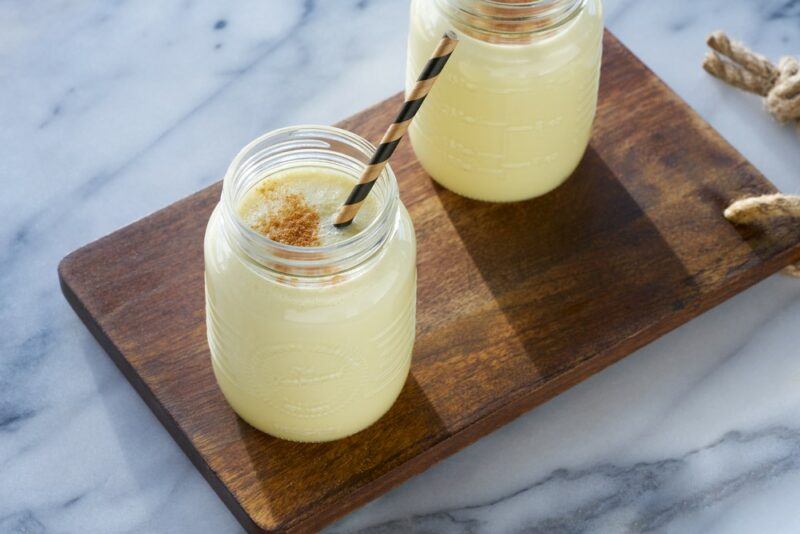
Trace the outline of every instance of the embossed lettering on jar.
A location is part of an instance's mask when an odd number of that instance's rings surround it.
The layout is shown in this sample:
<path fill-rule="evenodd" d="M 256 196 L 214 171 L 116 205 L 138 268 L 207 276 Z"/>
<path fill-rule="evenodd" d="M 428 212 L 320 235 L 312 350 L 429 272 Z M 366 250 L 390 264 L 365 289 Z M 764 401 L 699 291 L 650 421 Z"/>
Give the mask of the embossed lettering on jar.
<path fill-rule="evenodd" d="M 577 166 L 588 144 L 597 101 L 603 30 L 601 0 L 541 0 L 512 2 L 499 0 L 412 0 L 406 84 L 407 90 L 411 87 L 428 54 L 444 30 L 455 29 L 461 42 L 408 130 L 417 157 L 425 169 L 437 182 L 460 195 L 486 201 L 517 201 L 545 194 L 564 182 Z"/>
<path fill-rule="evenodd" d="M 379 205 L 375 219 L 358 234 L 327 246 L 298 247 L 277 243 L 250 229 L 237 214 L 236 206 L 254 185 L 274 173 L 300 168 L 327 169 L 356 178 L 375 148 L 358 136 L 332 127 L 297 127 L 275 131 L 254 141 L 239 153 L 226 174 L 221 201 L 210 218 L 204 243 L 207 329 L 214 373 L 225 397 L 236 412 L 251 425 L 274 436 L 295 441 L 326 441 L 341 438 L 364 429 L 386 413 L 399 395 L 409 371 L 415 328 L 416 276 L 416 248 L 413 225 L 399 198 L 395 177 L 388 165 L 371 194 Z"/>

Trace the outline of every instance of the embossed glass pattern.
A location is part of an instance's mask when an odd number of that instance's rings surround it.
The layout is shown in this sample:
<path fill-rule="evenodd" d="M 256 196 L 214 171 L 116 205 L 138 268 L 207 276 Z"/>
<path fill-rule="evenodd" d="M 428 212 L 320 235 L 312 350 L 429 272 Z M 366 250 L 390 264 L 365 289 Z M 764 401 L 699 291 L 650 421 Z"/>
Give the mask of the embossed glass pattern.
<path fill-rule="evenodd" d="M 407 88 L 412 86 L 415 74 L 443 31 L 454 28 L 461 39 L 459 45 L 408 131 L 418 159 L 433 178 L 452 191 L 471 198 L 490 201 L 516 201 L 543 195 L 564 182 L 578 164 L 588 144 L 597 101 L 603 28 L 600 0 L 547 0 L 512 2 L 481 0 L 412 0 L 407 70 Z"/>
<path fill-rule="evenodd" d="M 237 216 L 235 206 L 246 192 L 267 175 L 294 167 L 325 166 L 357 176 L 373 150 L 370 144 L 351 133 L 328 127 L 297 127 L 274 131 L 250 143 L 233 161 L 224 180 L 222 199 L 209 220 L 205 240 L 207 334 L 215 376 L 229 403 L 240 416 L 256 428 L 282 438 L 299 441 L 325 441 L 344 437 L 365 428 L 385 413 L 394 402 L 407 378 L 415 332 L 416 273 L 413 225 L 398 196 L 396 180 L 388 165 L 372 192 L 381 207 L 377 219 L 358 235 L 330 246 L 301 248 L 276 243 L 249 229 Z"/>

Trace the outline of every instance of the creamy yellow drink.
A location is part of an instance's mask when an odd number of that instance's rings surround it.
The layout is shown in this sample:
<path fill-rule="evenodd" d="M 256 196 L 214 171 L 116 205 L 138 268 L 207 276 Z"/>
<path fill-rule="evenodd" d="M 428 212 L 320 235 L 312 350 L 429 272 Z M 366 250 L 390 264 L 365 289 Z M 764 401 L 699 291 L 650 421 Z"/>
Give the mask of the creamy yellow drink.
<path fill-rule="evenodd" d="M 387 411 L 400 393 L 408 374 L 415 331 L 416 272 L 414 231 L 409 216 L 397 197 L 396 183 L 391 184 L 370 195 L 351 226 L 340 231 L 332 226 L 332 217 L 355 183 L 356 172 L 308 157 L 309 161 L 278 168 L 252 179 L 250 188 L 221 202 L 209 221 L 205 241 L 206 289 L 208 335 L 214 372 L 221 389 L 233 409 L 251 425 L 274 436 L 297 441 L 325 441 L 344 437 L 367 427 Z"/>
<path fill-rule="evenodd" d="M 440 184 L 461 195 L 486 201 L 515 201 L 542 195 L 560 185 L 578 165 L 588 143 L 597 101 L 603 27 L 600 0 L 549 0 L 545 2 L 520 2 L 503 5 L 481 0 L 412 0 L 407 70 L 407 89 L 412 87 L 416 76 L 442 32 L 454 28 L 461 39 L 459 45 L 410 127 L 409 134 L 416 155 L 427 172 Z"/>
<path fill-rule="evenodd" d="M 333 217 L 355 183 L 353 177 L 331 168 L 307 166 L 277 172 L 262 180 L 247 192 L 237 207 L 239 217 L 252 229 L 276 241 L 295 246 L 326 246 L 345 240 L 358 234 L 374 221 L 378 211 L 378 205 L 374 198 L 367 197 L 355 219 L 349 226 L 339 229 L 333 227 Z"/>

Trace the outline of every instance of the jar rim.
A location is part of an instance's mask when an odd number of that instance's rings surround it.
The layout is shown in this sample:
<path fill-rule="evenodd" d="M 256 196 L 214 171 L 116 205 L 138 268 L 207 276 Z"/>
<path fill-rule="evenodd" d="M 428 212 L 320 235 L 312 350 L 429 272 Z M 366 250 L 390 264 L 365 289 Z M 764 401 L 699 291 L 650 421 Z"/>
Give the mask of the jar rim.
<path fill-rule="evenodd" d="M 437 0 L 437 4 L 444 4 L 450 8 L 449 18 L 459 30 L 478 39 L 499 43 L 512 44 L 519 41 L 525 41 L 533 36 L 546 35 L 560 28 L 575 18 L 586 5 L 588 0 L 521 0 L 517 1 L 501 0 Z"/>
<path fill-rule="evenodd" d="M 399 200 L 399 190 L 395 176 L 388 163 L 381 173 L 371 194 L 383 197 L 378 213 L 363 230 L 343 240 L 325 245 L 305 247 L 278 242 L 252 229 L 240 216 L 236 207 L 244 192 L 271 173 L 290 168 L 285 166 L 257 173 L 257 180 L 241 191 L 239 181 L 254 157 L 285 157 L 284 150 L 318 155 L 324 152 L 333 157 L 337 154 L 351 163 L 350 169 L 343 171 L 358 178 L 354 168 L 356 164 L 362 168 L 367 164 L 375 149 L 374 145 L 355 133 L 333 126 L 303 124 L 280 128 L 261 135 L 251 141 L 240 150 L 231 162 L 224 177 L 222 190 L 223 218 L 233 235 L 231 241 L 249 258 L 262 266 L 283 274 L 298 276 L 316 276 L 336 274 L 360 264 L 371 256 L 386 240 L 393 224 Z M 295 154 L 291 166 L 308 165 L 312 157 Z M 339 145 L 349 147 L 360 157 L 356 159 L 352 154 L 345 154 L 335 149 Z"/>

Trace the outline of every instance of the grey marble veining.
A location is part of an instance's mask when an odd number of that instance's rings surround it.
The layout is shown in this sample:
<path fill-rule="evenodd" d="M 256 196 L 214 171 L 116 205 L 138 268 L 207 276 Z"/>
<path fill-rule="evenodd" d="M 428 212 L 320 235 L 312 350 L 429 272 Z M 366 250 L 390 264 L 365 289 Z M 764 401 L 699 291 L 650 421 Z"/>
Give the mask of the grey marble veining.
<path fill-rule="evenodd" d="M 628 465 L 600 464 L 577 470 L 562 468 L 522 489 L 487 502 L 393 520 L 362 529 L 363 532 L 387 532 L 417 529 L 440 531 L 469 532 L 481 529 L 491 532 L 508 529 L 510 520 L 524 532 L 572 532 L 617 527 L 621 530 L 648 532 L 664 527 L 688 514 L 715 505 L 746 487 L 797 469 L 800 465 L 800 431 L 776 426 L 748 434 L 732 431 L 707 446 L 690 450 L 677 457 Z M 724 478 L 689 492 L 683 491 L 682 484 L 712 456 L 721 457 L 741 454 L 757 455 L 760 460 L 741 472 L 726 473 Z M 635 506 L 639 509 L 635 519 L 619 512 Z M 776 449 L 772 454 L 765 455 L 760 451 L 765 448 Z M 628 519 L 627 525 L 619 523 L 620 515 Z M 570 495 L 563 491 L 571 487 Z"/>
<path fill-rule="evenodd" d="M 218 179 L 238 148 L 265 130 L 296 123 L 333 123 L 402 88 L 408 5 L 395 0 L 242 1 L 230 4 L 206 1 L 128 1 L 36 2 L 9 0 L 0 3 L 0 177 L 5 191 L 0 197 L 0 452 L 0 532 L 240 532 L 239 526 L 70 310 L 59 293 L 54 267 L 64 254 Z M 333 525 L 331 532 L 799 532 L 800 528 L 800 282 L 775 275 L 478 442 Z M 800 4 L 795 0 L 675 0 L 605 0 L 607 26 L 783 191 L 800 193 L 800 135 L 769 120 L 755 96 L 739 93 L 710 78 L 699 68 L 706 33 L 721 27 L 770 57 L 800 53 Z"/>

